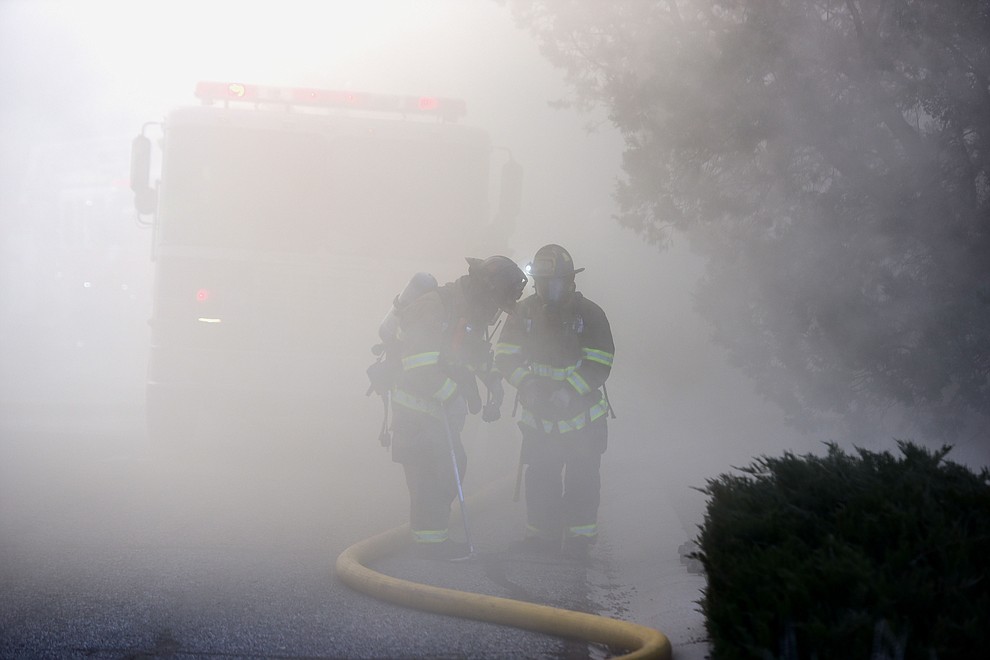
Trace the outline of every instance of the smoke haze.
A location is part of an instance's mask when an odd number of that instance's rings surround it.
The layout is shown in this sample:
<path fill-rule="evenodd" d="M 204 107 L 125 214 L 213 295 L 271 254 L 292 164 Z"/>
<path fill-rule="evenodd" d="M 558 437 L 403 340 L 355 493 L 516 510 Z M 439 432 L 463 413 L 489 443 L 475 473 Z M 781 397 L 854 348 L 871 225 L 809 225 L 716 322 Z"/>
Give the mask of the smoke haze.
<path fill-rule="evenodd" d="M 50 510 L 49 500 L 23 501 L 42 481 L 68 498 L 111 479 L 123 479 L 136 498 L 168 489 L 183 493 L 162 507 L 167 519 L 192 521 L 197 534 L 226 536 L 209 526 L 210 514 L 261 516 L 253 531 L 269 532 L 285 522 L 287 501 L 302 525 L 326 524 L 312 494 L 342 502 L 342 524 L 353 540 L 404 520 L 408 501 L 400 470 L 377 444 L 381 404 L 363 394 L 378 322 L 411 273 L 430 269 L 443 282 L 464 273 L 464 255 L 454 252 L 441 262 L 425 262 L 415 254 L 387 263 L 326 264 L 332 274 L 316 304 L 348 310 L 339 335 L 325 338 L 340 350 L 325 411 L 334 436 L 316 450 L 317 459 L 302 468 L 278 453 L 293 453 L 291 443 L 248 450 L 240 442 L 248 436 L 285 439 L 279 424 L 247 415 L 236 429 L 208 416 L 197 433 L 231 458 L 256 449 L 273 469 L 252 473 L 256 481 L 215 474 L 184 489 L 162 476 L 120 478 L 117 459 L 148 456 L 142 421 L 152 287 L 151 230 L 137 220 L 125 185 L 94 211 L 87 227 L 105 227 L 80 239 L 56 210 L 74 202 L 50 187 L 57 172 L 106 148 L 106 158 L 84 168 L 108 166 L 116 179 L 126 178 L 129 143 L 146 122 L 159 121 L 173 107 L 192 104 L 196 81 L 211 80 L 461 98 L 468 104 L 465 123 L 488 130 L 494 147 L 508 149 L 524 169 L 522 212 L 509 239 L 511 257 L 524 264 L 543 243 L 561 243 L 586 270 L 578 276 L 578 288 L 608 313 L 618 351 L 608 391 L 618 417 L 611 422 L 606 464 L 613 463 L 613 478 L 663 489 L 677 502 L 686 528 L 700 521 L 701 496 L 688 489 L 757 455 L 820 450 L 819 440 L 785 429 L 780 411 L 764 403 L 710 342 L 710 330 L 693 311 L 692 290 L 703 268 L 678 236 L 668 252 L 658 252 L 615 223 L 612 190 L 621 165 L 622 140 L 602 117 L 591 116 L 598 129 L 587 132 L 589 118 L 549 107 L 565 93 L 564 83 L 505 9 L 490 1 L 389 2 L 0 2 L 0 85 L 6 92 L 0 111 L 0 412 L 1 451 L 8 460 L 0 516 L 26 523 Z M 470 483 L 514 469 L 519 444 L 506 402 L 501 423 L 467 438 Z M 87 507 L 67 507 L 62 514 L 68 528 L 108 530 Z M 341 237 L 369 241 L 402 218 L 387 218 L 381 226 L 345 228 Z M 264 487 L 290 481 L 294 489 L 279 502 L 264 499 Z M 100 460 L 98 471 L 80 475 L 76 467 Z"/>

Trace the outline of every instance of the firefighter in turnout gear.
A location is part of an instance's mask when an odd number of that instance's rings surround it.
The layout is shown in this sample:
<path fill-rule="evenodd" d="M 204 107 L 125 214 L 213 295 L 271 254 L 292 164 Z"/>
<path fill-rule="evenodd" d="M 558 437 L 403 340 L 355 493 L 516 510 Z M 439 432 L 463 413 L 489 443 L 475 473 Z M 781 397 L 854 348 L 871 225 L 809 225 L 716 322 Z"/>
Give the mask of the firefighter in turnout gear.
<path fill-rule="evenodd" d="M 607 444 L 607 415 L 610 411 L 603 388 L 613 365 L 614 345 L 609 323 L 603 309 L 575 290 L 575 275 L 585 269 L 575 269 L 568 251 L 552 243 L 539 249 L 528 269 L 535 284 L 535 293 L 520 301 L 507 320 L 495 349 L 496 368 L 517 390 L 517 400 L 521 407 L 519 426 L 522 431 L 521 464 L 525 465 L 525 497 L 528 520 L 524 546 L 558 552 L 583 560 L 597 537 L 597 517 L 600 500 L 600 463 Z"/>
<path fill-rule="evenodd" d="M 508 257 L 496 256 L 484 260 L 468 258 L 468 274 L 424 294 L 409 303 L 398 316 L 398 342 L 400 347 L 401 365 L 391 392 L 392 408 L 392 459 L 403 465 L 410 498 L 410 525 L 417 552 L 423 557 L 452 558 L 468 555 L 467 546 L 450 539 L 448 529 L 451 508 L 466 467 L 466 457 L 460 437 L 468 414 L 477 414 L 482 408 L 478 380 L 486 386 L 490 411 L 493 406 L 496 413 L 485 418 L 495 419 L 503 398 L 502 379 L 494 370 L 488 331 L 504 311 L 509 311 L 522 294 L 528 279 L 516 264 Z M 455 473 L 452 455 L 456 456 L 457 469 Z"/>

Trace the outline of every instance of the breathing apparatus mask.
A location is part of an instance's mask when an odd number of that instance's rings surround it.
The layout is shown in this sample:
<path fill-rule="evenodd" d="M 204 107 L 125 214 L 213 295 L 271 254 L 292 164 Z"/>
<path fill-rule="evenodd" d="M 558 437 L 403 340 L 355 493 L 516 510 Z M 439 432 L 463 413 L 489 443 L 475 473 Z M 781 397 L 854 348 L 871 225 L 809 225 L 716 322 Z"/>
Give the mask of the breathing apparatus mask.
<path fill-rule="evenodd" d="M 558 307 L 568 302 L 575 290 L 575 283 L 574 276 L 585 269 L 581 268 L 575 269 L 570 254 L 563 248 L 556 244 L 548 244 L 538 250 L 527 270 L 535 282 L 536 293 L 541 302 L 548 307 Z"/>
<path fill-rule="evenodd" d="M 543 304 L 552 307 L 561 305 L 567 302 L 575 289 L 574 277 L 542 277 L 540 278 L 534 278 L 536 294 Z"/>

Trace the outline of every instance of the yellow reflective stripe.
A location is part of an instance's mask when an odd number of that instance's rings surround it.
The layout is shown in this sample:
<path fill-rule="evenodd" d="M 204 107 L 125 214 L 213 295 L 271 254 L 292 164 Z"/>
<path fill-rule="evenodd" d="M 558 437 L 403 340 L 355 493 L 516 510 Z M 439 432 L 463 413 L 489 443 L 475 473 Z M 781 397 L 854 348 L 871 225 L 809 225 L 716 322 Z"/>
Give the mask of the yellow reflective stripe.
<path fill-rule="evenodd" d="M 557 381 L 565 381 L 568 377 L 577 368 L 577 364 L 562 368 L 556 368 L 551 365 L 540 363 L 533 363 L 530 366 L 534 374 L 545 377 L 551 378 Z"/>
<path fill-rule="evenodd" d="M 572 386 L 578 394 L 584 395 L 590 392 L 591 388 L 579 372 L 575 371 L 568 376 L 567 380 Z"/>
<path fill-rule="evenodd" d="M 420 367 L 438 364 L 440 355 L 438 351 L 428 352 L 407 356 L 402 359 L 402 366 L 404 370 L 409 370 Z"/>
<path fill-rule="evenodd" d="M 558 431 L 562 434 L 567 432 L 579 430 L 585 426 L 587 422 L 585 413 L 583 413 L 568 420 L 561 420 L 557 422 Z"/>
<path fill-rule="evenodd" d="M 520 423 L 524 425 L 538 430 L 542 428 L 543 432 L 550 434 L 553 430 L 553 426 L 552 423 L 537 418 L 529 411 L 524 408 L 521 413 L 520 418 Z"/>
<path fill-rule="evenodd" d="M 447 378 L 441 387 L 433 394 L 433 398 L 441 402 L 445 402 L 453 395 L 457 388 L 456 384 L 452 379 Z"/>
<path fill-rule="evenodd" d="M 447 540 L 449 534 L 448 529 L 443 529 L 441 530 L 412 530 L 412 534 L 415 542 L 420 543 L 438 543 Z"/>
<path fill-rule="evenodd" d="M 512 373 L 507 380 L 513 386 L 518 388 L 524 378 L 530 374 L 529 370 L 523 367 L 517 367 Z"/>
<path fill-rule="evenodd" d="M 566 420 L 552 421 L 538 418 L 531 412 L 524 408 L 520 417 L 520 422 L 532 428 L 541 429 L 548 434 L 553 433 L 556 426 L 556 431 L 561 434 L 582 429 L 590 423 L 605 415 L 607 408 L 606 401 L 602 398 L 586 411 Z"/>
<path fill-rule="evenodd" d="M 530 367 L 534 374 L 553 379 L 556 381 L 568 381 L 582 394 L 586 393 L 591 390 L 582 390 L 581 383 L 585 383 L 583 377 L 576 373 L 581 363 L 579 363 L 565 367 L 556 368 L 551 365 L 539 363 L 533 363 Z M 575 382 L 574 378 L 575 374 L 580 381 Z M 607 363 L 611 367 L 611 360 Z"/>
<path fill-rule="evenodd" d="M 605 415 L 608 409 L 606 402 L 603 397 L 600 401 L 591 407 L 588 412 L 589 416 L 589 421 L 594 421 Z"/>
<path fill-rule="evenodd" d="M 494 353 L 496 357 L 507 355 L 513 355 L 521 353 L 522 348 L 519 344 L 499 343 L 496 344 Z"/>
<path fill-rule="evenodd" d="M 582 348 L 583 352 L 586 359 L 610 367 L 613 365 L 614 357 L 614 353 L 610 353 L 605 351 L 589 348 Z"/>
<path fill-rule="evenodd" d="M 598 528 L 596 524 L 590 524 L 588 525 L 572 526 L 568 528 L 568 536 L 573 537 L 593 537 L 597 535 Z"/>
<path fill-rule="evenodd" d="M 392 394 L 391 398 L 392 402 L 411 410 L 437 416 L 441 415 L 441 405 L 436 401 L 423 399 L 400 389 L 396 389 Z"/>

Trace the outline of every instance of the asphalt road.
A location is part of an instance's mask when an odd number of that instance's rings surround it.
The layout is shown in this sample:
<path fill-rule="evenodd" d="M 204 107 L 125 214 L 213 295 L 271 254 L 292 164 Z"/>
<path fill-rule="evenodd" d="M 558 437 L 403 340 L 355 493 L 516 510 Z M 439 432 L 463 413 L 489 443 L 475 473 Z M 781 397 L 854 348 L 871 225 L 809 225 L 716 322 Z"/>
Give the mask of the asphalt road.
<path fill-rule="evenodd" d="M 399 468 L 363 437 L 356 451 L 346 441 L 242 453 L 222 446 L 205 460 L 179 462 L 151 460 L 135 411 L 89 416 L 58 409 L 26 411 L 6 408 L 0 432 L 0 658 L 70 658 L 237 657 L 250 658 L 601 657 L 607 651 L 579 643 L 485 623 L 418 612 L 384 603 L 345 587 L 332 573 L 335 556 L 354 542 L 405 521 L 405 495 Z M 589 599 L 588 568 L 547 565 L 502 553 L 520 510 L 506 502 L 471 521 L 476 546 L 493 550 L 468 565 L 451 565 L 399 556 L 383 567 L 407 579 L 589 611 L 599 609 Z M 497 465 L 475 446 L 475 460 Z"/>

